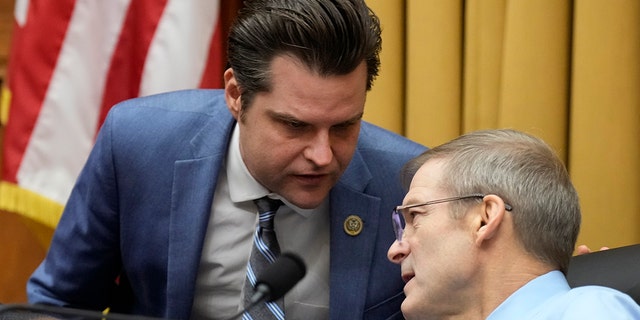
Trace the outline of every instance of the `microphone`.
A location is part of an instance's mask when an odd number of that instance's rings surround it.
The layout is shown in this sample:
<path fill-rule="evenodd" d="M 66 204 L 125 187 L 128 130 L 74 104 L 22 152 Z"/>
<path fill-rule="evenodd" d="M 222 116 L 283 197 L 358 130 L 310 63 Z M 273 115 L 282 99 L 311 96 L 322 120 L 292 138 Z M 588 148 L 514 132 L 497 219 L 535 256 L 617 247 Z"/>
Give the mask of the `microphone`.
<path fill-rule="evenodd" d="M 235 319 L 256 305 L 264 301 L 270 302 L 278 299 L 284 295 L 304 277 L 306 273 L 306 267 L 302 259 L 298 256 L 292 253 L 283 253 L 275 262 L 267 267 L 261 275 L 258 275 L 256 282 L 256 291 L 250 300 L 249 305 L 245 307 L 238 313 L 227 320 Z M 161 320 L 161 318 L 157 318 L 145 316 L 113 313 L 105 313 L 97 311 L 47 305 L 4 304 L 0 304 L 0 320 L 33 319 L 39 318 L 58 319 L 66 319 L 71 318 L 89 320 Z"/>
<path fill-rule="evenodd" d="M 257 276 L 256 283 L 256 292 L 251 296 L 249 305 L 244 307 L 243 309 L 228 320 L 234 319 L 240 316 L 258 304 L 265 301 L 270 302 L 278 299 L 284 295 L 304 277 L 306 273 L 306 267 L 303 261 L 298 255 L 291 253 L 282 253 L 279 258 L 266 268 L 262 274 Z"/>

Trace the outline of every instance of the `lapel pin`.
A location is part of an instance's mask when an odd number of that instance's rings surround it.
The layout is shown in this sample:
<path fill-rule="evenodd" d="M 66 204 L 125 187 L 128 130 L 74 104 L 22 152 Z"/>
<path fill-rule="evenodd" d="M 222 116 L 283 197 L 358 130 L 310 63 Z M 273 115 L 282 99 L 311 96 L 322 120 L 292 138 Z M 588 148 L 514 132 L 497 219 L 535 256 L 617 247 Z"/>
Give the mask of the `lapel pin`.
<path fill-rule="evenodd" d="M 343 226 L 345 233 L 351 236 L 356 236 L 361 233 L 363 226 L 363 222 L 361 218 L 359 216 L 355 215 L 349 215 L 345 220 Z"/>

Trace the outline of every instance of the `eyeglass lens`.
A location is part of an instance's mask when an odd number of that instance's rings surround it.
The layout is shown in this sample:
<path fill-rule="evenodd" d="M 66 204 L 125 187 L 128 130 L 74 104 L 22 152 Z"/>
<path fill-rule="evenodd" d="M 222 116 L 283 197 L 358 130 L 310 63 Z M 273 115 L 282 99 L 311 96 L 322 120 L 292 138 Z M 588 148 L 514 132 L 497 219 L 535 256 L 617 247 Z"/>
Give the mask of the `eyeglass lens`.
<path fill-rule="evenodd" d="M 393 210 L 392 217 L 393 226 L 395 235 L 396 235 L 396 238 L 399 242 L 402 238 L 402 235 L 406 224 L 404 219 L 401 213 L 397 210 Z"/>

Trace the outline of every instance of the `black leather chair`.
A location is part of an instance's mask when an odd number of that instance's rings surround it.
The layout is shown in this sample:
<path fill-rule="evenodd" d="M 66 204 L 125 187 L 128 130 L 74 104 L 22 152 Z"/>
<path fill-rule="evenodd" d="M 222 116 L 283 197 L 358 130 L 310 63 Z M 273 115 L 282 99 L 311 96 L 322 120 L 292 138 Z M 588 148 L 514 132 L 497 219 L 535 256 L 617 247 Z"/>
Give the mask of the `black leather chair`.
<path fill-rule="evenodd" d="M 613 288 L 619 290 L 628 294 L 640 305 L 640 244 L 627 246 L 600 251 L 596 251 L 589 254 L 573 256 L 566 276 L 571 287 L 575 287 L 587 285 L 599 285 Z"/>

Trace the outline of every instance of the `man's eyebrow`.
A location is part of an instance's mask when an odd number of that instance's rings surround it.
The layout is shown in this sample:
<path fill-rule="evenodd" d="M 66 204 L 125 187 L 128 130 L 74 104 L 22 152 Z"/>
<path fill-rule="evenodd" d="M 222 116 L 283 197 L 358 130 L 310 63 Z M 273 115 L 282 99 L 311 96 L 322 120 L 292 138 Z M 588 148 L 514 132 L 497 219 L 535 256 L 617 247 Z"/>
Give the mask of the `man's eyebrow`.
<path fill-rule="evenodd" d="M 306 123 L 288 114 L 276 112 L 277 111 L 270 111 L 272 110 L 268 111 L 269 116 L 270 116 L 275 119 L 287 122 L 293 122 Z"/>
<path fill-rule="evenodd" d="M 361 112 L 352 118 L 345 121 L 339 124 L 351 124 L 355 123 L 359 121 L 363 118 L 363 112 Z"/>
<path fill-rule="evenodd" d="M 426 200 L 423 196 L 414 194 L 412 195 L 407 195 L 400 206 L 410 206 L 422 204 L 430 201 L 432 200 Z"/>
<path fill-rule="evenodd" d="M 301 124 L 307 124 L 307 122 L 301 120 L 295 117 L 288 114 L 276 112 L 274 111 L 268 111 L 268 114 L 275 119 L 287 122 L 297 122 Z M 355 123 L 359 121 L 363 118 L 363 112 L 360 112 L 360 113 L 353 117 L 337 124 L 335 125 L 346 125 Z"/>

